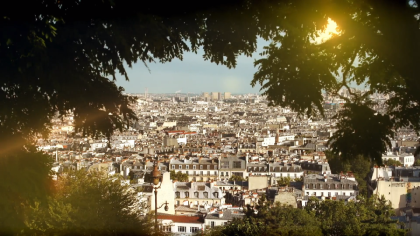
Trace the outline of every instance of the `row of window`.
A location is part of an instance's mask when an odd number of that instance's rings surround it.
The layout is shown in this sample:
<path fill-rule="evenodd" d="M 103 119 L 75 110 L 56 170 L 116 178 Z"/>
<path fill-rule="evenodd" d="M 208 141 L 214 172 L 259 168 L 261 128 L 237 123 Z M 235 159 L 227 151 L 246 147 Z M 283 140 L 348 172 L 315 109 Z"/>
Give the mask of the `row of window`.
<path fill-rule="evenodd" d="M 229 166 L 229 162 L 227 161 L 222 161 L 221 164 L 221 169 L 226 169 L 230 168 Z M 242 168 L 241 163 L 241 161 L 233 161 L 233 167 L 231 168 Z"/>
<path fill-rule="evenodd" d="M 211 165 L 200 165 L 199 168 L 202 169 L 205 167 L 207 168 L 205 169 L 209 169 L 207 170 L 211 169 Z M 183 169 L 183 165 L 178 165 L 178 169 Z M 189 169 L 189 165 L 185 165 L 185 169 L 189 170 L 187 169 Z M 172 165 L 172 169 L 176 169 L 176 165 Z M 193 167 L 194 171 L 197 167 L 196 166 L 198 165 L 193 165 Z M 217 165 L 214 165 L 214 169 L 217 169 Z"/>
<path fill-rule="evenodd" d="M 317 194 L 318 193 L 314 192 L 313 191 L 312 196 L 317 196 Z M 324 196 L 324 193 L 322 192 L 321 191 L 319 196 Z M 331 197 L 331 192 L 328 192 L 327 195 L 329 197 Z M 344 192 L 341 194 L 344 196 L 346 196 L 346 193 Z M 354 194 L 355 193 L 350 193 L 349 197 L 350 196 L 353 196 Z M 335 192 L 335 196 L 338 196 L 338 192 Z M 306 193 L 308 197 L 310 194 L 309 192 Z"/>
<path fill-rule="evenodd" d="M 349 184 L 326 184 L 325 187 L 325 189 L 352 189 L 353 187 L 353 185 Z M 324 184 L 306 184 L 305 188 L 306 187 L 308 189 L 323 189 Z"/>
<path fill-rule="evenodd" d="M 198 227 L 189 227 L 189 232 L 192 233 L 198 232 L 201 229 Z M 171 226 L 162 226 L 162 231 L 165 232 L 171 232 Z M 187 232 L 187 227 L 183 226 L 178 226 L 178 232 Z"/>
<path fill-rule="evenodd" d="M 187 199 L 189 197 L 189 193 L 190 192 L 186 191 L 185 190 L 184 195 Z M 216 199 L 217 198 L 219 197 L 219 193 L 218 192 L 214 192 L 213 195 Z M 180 192 L 176 191 L 178 192 L 175 192 L 175 196 L 176 198 L 180 198 Z M 199 197 L 199 192 L 194 192 L 194 197 L 197 198 Z M 203 196 L 206 198 L 208 198 L 208 192 L 203 192 Z"/>
<path fill-rule="evenodd" d="M 199 172 L 193 171 L 192 174 L 193 176 L 198 175 L 202 175 L 200 176 L 206 175 L 208 176 L 213 175 L 217 175 L 217 171 L 212 172 L 210 171 L 205 172 L 201 171 Z M 188 171 L 186 171 L 186 174 L 188 175 L 191 173 Z M 213 173 L 215 174 L 212 174 Z"/>

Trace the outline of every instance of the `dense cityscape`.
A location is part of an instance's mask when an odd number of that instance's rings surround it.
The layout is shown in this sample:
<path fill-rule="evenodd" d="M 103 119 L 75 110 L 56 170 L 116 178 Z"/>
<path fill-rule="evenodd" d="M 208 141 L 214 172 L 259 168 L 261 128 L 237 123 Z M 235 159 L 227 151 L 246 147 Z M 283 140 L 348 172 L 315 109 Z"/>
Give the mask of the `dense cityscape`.
<path fill-rule="evenodd" d="M 137 98 L 132 107 L 139 119 L 131 121 L 127 129 L 122 132 L 116 131 L 109 140 L 105 137 L 88 138 L 74 132 L 73 117 L 55 118 L 49 138 L 37 140 L 37 148 L 49 154 L 54 161 L 54 179 L 71 171 L 77 170 L 96 171 L 108 176 L 122 176 L 124 184 L 130 185 L 137 194 L 139 202 L 146 206 L 139 209 L 144 216 L 157 209 L 157 220 L 161 231 L 182 235 L 190 235 L 227 224 L 236 218 L 243 218 L 245 207 L 256 207 L 263 195 L 271 204 L 277 203 L 294 208 L 304 208 L 311 198 L 346 202 L 357 201 L 362 179 L 357 179 L 352 171 L 336 173 L 327 160 L 329 148 L 328 140 L 336 130 L 336 120 L 334 115 L 342 109 L 346 97 L 350 96 L 349 90 L 341 90 L 338 97 L 324 94 L 325 117 L 316 118 L 298 114 L 287 108 L 269 106 L 265 96 L 254 94 L 232 94 L 228 92 L 206 92 L 199 94 L 180 93 L 168 94 L 125 94 Z M 414 131 L 408 128 L 399 130 L 391 148 L 382 156 L 384 163 L 399 163 L 388 166 L 374 166 L 370 171 L 367 182 L 371 192 L 390 201 L 395 212 L 394 219 L 404 223 L 403 228 L 410 229 L 414 236 L 419 233 L 420 205 L 414 198 L 420 191 L 420 168 L 416 166 L 416 150 L 419 145 L 418 137 Z M 378 104 L 374 107 L 379 113 L 383 111 L 384 104 L 389 95 L 376 94 L 369 97 Z M 152 182 L 156 169 L 160 172 L 158 190 Z M 353 93 L 363 91 L 352 89 Z"/>

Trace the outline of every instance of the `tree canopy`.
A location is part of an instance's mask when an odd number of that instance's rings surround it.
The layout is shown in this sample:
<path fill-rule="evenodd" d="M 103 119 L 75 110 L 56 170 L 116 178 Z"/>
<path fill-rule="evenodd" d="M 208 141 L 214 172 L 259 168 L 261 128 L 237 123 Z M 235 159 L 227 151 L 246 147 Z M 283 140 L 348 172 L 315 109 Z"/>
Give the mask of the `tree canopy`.
<path fill-rule="evenodd" d="M 358 201 L 352 201 L 348 202 L 327 200 L 321 201 L 315 198 L 309 199 L 307 206 L 303 209 L 294 208 L 281 206 L 278 202 L 271 206 L 263 199 L 257 207 L 258 214 L 253 213 L 255 209 L 248 207 L 247 213 L 245 218 L 232 221 L 229 225 L 205 232 L 208 235 L 220 236 L 225 235 L 405 235 L 406 231 L 397 228 L 398 222 L 390 219 L 394 212 L 390 203 L 386 201 L 383 197 L 379 198 L 375 196 L 367 199 L 359 196 Z"/>
<path fill-rule="evenodd" d="M 40 203 L 38 202 L 31 207 L 31 211 L 26 220 L 27 229 L 26 234 L 41 235 L 146 235 L 151 234 L 152 226 L 146 218 L 142 219 L 138 209 L 147 207 L 140 203 L 136 192 L 128 185 L 121 182 L 122 178 L 115 176 L 108 177 L 99 172 L 72 171 L 66 176 L 61 176 L 57 182 L 55 190 L 46 203 Z"/>
<path fill-rule="evenodd" d="M 130 119 L 135 119 L 135 114 L 129 107 L 131 99 L 123 94 L 124 89 L 115 84 L 117 72 L 129 79 L 125 68 L 137 63 L 167 62 L 177 58 L 182 59 L 182 53 L 204 48 L 203 59 L 232 68 L 236 65 L 236 57 L 241 54 L 249 56 L 255 51 L 258 36 L 271 42 L 255 65 L 259 69 L 250 84 L 259 84 L 272 105 L 288 106 L 299 113 L 308 115 L 323 114 L 322 91 L 336 95 L 341 88 L 348 88 L 350 83 L 367 84 L 370 90 L 367 94 L 351 93 L 351 97 L 341 97 L 347 101 L 343 111 L 338 114 L 338 131 L 330 142 L 334 152 L 348 159 L 360 154 L 380 163 L 380 155 L 389 143 L 389 139 L 399 127 L 409 126 L 419 131 L 420 81 L 417 77 L 420 53 L 419 34 L 419 8 L 416 0 L 375 1 L 371 0 L 256 0 L 210 1 L 205 4 L 146 2 L 135 8 L 130 0 L 33 0 L 7 2 L 1 9 L 0 28 L 2 33 L 0 40 L 0 161 L 0 173 L 11 171 L 9 162 L 23 163 L 27 155 L 39 155 L 31 144 L 40 135 L 47 136 L 51 125 L 50 120 L 56 114 L 62 116 L 73 113 L 76 131 L 88 136 L 110 136 L 115 129 L 122 129 Z M 20 186 L 0 185 L 0 193 L 15 189 L 15 196 L 24 196 L 32 200 L 47 191 L 48 175 L 37 163 L 29 172 L 41 180 L 31 187 L 34 196 L 25 195 L 24 187 L 31 175 L 18 176 Z M 368 96 L 376 92 L 389 94 L 385 112 L 376 113 Z M 320 31 L 326 28 L 329 18 L 337 23 L 340 33 L 323 42 L 317 42 Z M 0 205 L 7 206 L 14 197 L 1 198 Z M 37 159 L 47 167 L 47 158 Z"/>
<path fill-rule="evenodd" d="M 109 137 L 114 129 L 123 127 L 124 121 L 135 117 L 129 106 L 129 98 L 122 95 L 123 88 L 115 86 L 116 72 L 128 78 L 125 66 L 131 67 L 133 63 L 168 62 L 175 58 L 182 59 L 183 52 L 190 51 L 196 52 L 200 46 L 204 49 L 203 59 L 230 67 L 235 67 L 237 54 L 249 55 L 256 50 L 257 36 L 271 41 L 262 54 L 263 58 L 254 62 L 258 68 L 251 85 L 259 83 L 272 105 L 288 106 L 298 112 L 310 115 L 319 112 L 323 114 L 322 91 L 337 95 L 340 88 L 348 87 L 350 82 L 369 85 L 369 94 L 376 92 L 393 95 L 386 103 L 387 111 L 383 114 L 376 114 L 365 96 L 353 93 L 341 117 L 345 118 L 333 144 L 337 153 L 344 148 L 337 140 L 375 140 L 375 152 L 369 147 L 361 146 L 356 151 L 380 163 L 376 153 L 381 151 L 395 128 L 412 125 L 416 130 L 420 129 L 418 117 L 420 97 L 418 92 L 417 65 L 420 48 L 418 44 L 419 31 L 418 20 L 419 9 L 416 1 L 401 0 L 384 2 L 352 0 L 337 0 L 293 1 L 289 0 L 261 1 L 253 0 L 213 1 L 204 7 L 178 3 L 159 4 L 154 2 L 147 2 L 140 8 L 133 7 L 131 2 L 124 0 L 114 1 L 42 0 L 11 3 L 4 7 L 0 24 L 3 34 L 0 41 L 2 83 L 0 136 L 2 142 L 18 144 L 38 134 L 45 134 L 51 117 L 57 112 L 62 116 L 71 111 L 75 118 L 76 130 L 89 135 L 104 135 Z M 325 29 L 330 19 L 336 22 L 340 33 L 323 42 L 317 42 L 321 30 Z M 361 117 L 375 125 L 362 131 L 353 124 L 360 122 L 356 115 L 362 112 Z M 30 11 L 19 11 L 23 3 Z"/>
<path fill-rule="evenodd" d="M 272 42 L 262 54 L 265 58 L 255 61 L 258 71 L 254 76 L 252 85 L 259 83 L 273 105 L 289 106 L 296 111 L 310 115 L 318 112 L 323 114 L 322 100 L 322 91 L 346 99 L 345 109 L 338 115 L 338 130 L 332 138 L 331 142 L 334 152 L 348 158 L 361 154 L 381 164 L 380 154 L 384 151 L 396 129 L 409 125 L 419 132 L 420 124 L 418 117 L 420 97 L 418 91 L 420 83 L 417 77 L 417 66 L 420 49 L 419 12 L 417 1 L 402 0 L 398 1 L 363 1 L 353 0 L 337 1 L 333 0 L 325 1 L 280 1 L 278 14 L 276 19 L 277 31 L 272 36 Z M 390 98 L 385 102 L 386 110 L 383 114 L 375 112 L 368 96 L 374 93 L 390 94 Z M 329 18 L 338 25 L 339 33 L 324 42 L 317 42 L 320 31 L 326 28 Z M 350 98 L 341 96 L 338 92 L 343 88 L 349 88 L 350 83 L 363 84 L 369 86 L 369 92 L 361 95 L 350 91 Z"/>

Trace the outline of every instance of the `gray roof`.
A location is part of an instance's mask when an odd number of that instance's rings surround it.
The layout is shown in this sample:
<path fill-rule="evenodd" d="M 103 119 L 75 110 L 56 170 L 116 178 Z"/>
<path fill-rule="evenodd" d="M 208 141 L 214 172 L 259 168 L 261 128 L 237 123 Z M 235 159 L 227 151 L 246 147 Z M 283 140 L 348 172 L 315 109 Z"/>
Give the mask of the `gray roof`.
<path fill-rule="evenodd" d="M 223 217 L 219 217 L 219 213 L 218 212 L 212 213 L 207 214 L 207 215 L 205 218 L 205 219 L 210 220 L 232 220 L 236 218 L 242 218 L 246 215 L 245 214 L 237 210 L 231 210 L 227 209 L 223 211 Z"/>

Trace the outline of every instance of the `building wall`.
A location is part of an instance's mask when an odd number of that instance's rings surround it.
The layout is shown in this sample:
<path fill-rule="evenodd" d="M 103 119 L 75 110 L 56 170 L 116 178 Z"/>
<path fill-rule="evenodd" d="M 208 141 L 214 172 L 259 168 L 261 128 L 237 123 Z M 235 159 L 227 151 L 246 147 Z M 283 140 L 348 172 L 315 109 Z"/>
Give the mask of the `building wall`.
<path fill-rule="evenodd" d="M 374 192 L 379 196 L 384 196 L 386 200 L 391 201 L 393 209 L 403 208 L 407 206 L 420 206 L 419 195 L 420 197 L 420 190 L 418 187 L 420 186 L 420 182 L 401 182 L 381 181 L 377 181 L 377 188 Z"/>
<path fill-rule="evenodd" d="M 268 181 L 270 177 L 266 176 L 256 176 L 250 175 L 248 181 L 248 189 L 251 190 L 267 188 L 268 186 Z"/>
<path fill-rule="evenodd" d="M 217 219 L 205 219 L 205 225 L 207 228 L 211 228 L 211 222 L 214 222 L 214 227 L 221 226 L 222 226 L 228 223 L 228 221 L 227 220 Z"/>
<path fill-rule="evenodd" d="M 331 193 L 330 197 L 334 197 L 338 195 L 352 196 L 356 195 L 357 191 L 353 190 L 339 189 L 315 189 L 317 190 L 311 189 L 304 189 L 304 195 L 309 196 L 322 196 L 327 197 L 329 196 L 328 193 Z"/>
<path fill-rule="evenodd" d="M 216 92 L 212 92 L 211 95 L 211 100 L 214 101 L 218 100 L 219 95 L 218 94 L 220 93 Z"/>
<path fill-rule="evenodd" d="M 167 201 L 169 203 L 168 206 L 169 207 L 168 211 L 164 211 L 164 207 L 158 209 L 158 213 L 173 214 L 175 214 L 175 208 L 174 210 L 175 201 L 175 197 L 174 188 L 171 180 L 170 179 L 170 173 L 166 171 L 163 175 L 162 180 L 162 184 L 158 191 L 157 206 L 159 207 L 160 206 Z M 154 211 L 155 209 L 155 196 L 154 191 L 151 197 L 151 210 Z"/>
<path fill-rule="evenodd" d="M 202 223 L 195 223 L 173 222 L 172 220 L 168 220 L 164 219 L 165 220 L 159 220 L 159 224 L 160 222 L 162 226 L 170 226 L 171 228 L 171 233 L 178 235 L 194 235 L 197 233 L 192 233 L 191 231 L 191 227 L 197 227 L 199 228 L 199 232 L 203 232 L 205 229 L 204 224 Z M 184 227 L 186 228 L 186 232 L 179 232 L 179 226 Z M 164 231 L 168 233 L 170 232 Z"/>

